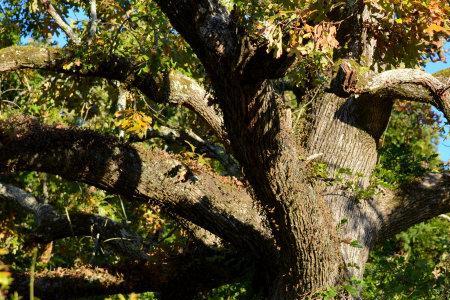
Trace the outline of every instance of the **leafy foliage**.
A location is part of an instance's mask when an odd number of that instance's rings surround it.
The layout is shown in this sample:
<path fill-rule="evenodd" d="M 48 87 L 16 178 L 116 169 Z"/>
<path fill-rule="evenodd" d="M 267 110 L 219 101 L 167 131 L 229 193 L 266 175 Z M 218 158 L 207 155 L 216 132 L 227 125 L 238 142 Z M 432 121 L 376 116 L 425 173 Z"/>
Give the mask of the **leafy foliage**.
<path fill-rule="evenodd" d="M 90 42 L 74 47 L 64 37 L 54 20 L 47 14 L 39 1 L 3 0 L 0 4 L 0 48 L 19 43 L 42 45 L 60 44 L 73 52 L 74 59 L 63 66 L 66 71 L 77 70 L 87 73 L 105 56 L 114 56 L 134 62 L 134 66 L 139 73 L 159 77 L 169 70 L 176 69 L 207 84 L 202 67 L 194 54 L 153 1 L 97 0 L 98 24 L 97 33 Z M 78 78 L 27 70 L 0 75 L 1 119 L 20 113 L 34 116 L 47 123 L 95 129 L 105 133 L 118 135 L 121 129 L 128 134 L 144 137 L 150 127 L 156 130 L 160 124 L 182 129 L 191 129 L 209 136 L 199 120 L 190 111 L 156 103 L 135 91 L 125 110 L 117 111 L 118 89 L 114 82 L 93 78 Z M 338 35 L 342 25 L 335 17 L 348 13 L 345 1 L 253 0 L 223 0 L 224 5 L 234 12 L 254 40 L 267 46 L 267 51 L 277 58 L 283 55 L 295 56 L 297 60 L 284 80 L 299 88 L 327 81 L 323 69 L 331 67 L 333 59 L 339 56 L 338 47 L 349 48 L 348 39 Z M 446 220 L 437 219 L 416 226 L 381 245 L 373 252 L 364 282 L 356 279 L 322 292 L 321 298 L 332 299 L 342 292 L 353 296 L 364 286 L 364 299 L 450 299 L 449 225 Z M 375 17 L 365 23 L 369 36 L 377 39 L 376 56 L 389 68 L 393 66 L 416 66 L 430 58 L 443 59 L 441 50 L 450 32 L 450 5 L 448 1 L 430 0 L 366 0 Z M 125 205 L 120 198 L 87 185 L 67 182 L 58 177 L 24 171 L 16 176 L 1 176 L 2 182 L 10 182 L 46 200 L 62 214 L 80 211 L 98 214 L 122 223 L 139 233 L 146 240 L 157 237 L 159 251 L 180 252 L 188 243 L 186 235 L 169 217 L 161 214 L 158 207 Z M 397 104 L 380 150 L 381 155 L 376 180 L 392 186 L 397 186 L 429 171 L 442 169 L 436 150 L 440 120 L 428 106 L 401 102 Z M 13 204 L 2 201 L 0 207 L 0 297 L 11 281 L 9 270 L 26 271 L 32 263 L 22 233 L 32 231 L 35 225 L 31 217 Z M 92 239 L 69 238 L 55 243 L 52 249 L 40 249 L 40 256 L 50 250 L 50 259 L 38 260 L 37 269 L 75 266 L 79 264 L 116 264 L 127 260 L 105 249 L 99 250 Z M 88 1 L 58 1 L 51 1 L 76 34 L 84 38 L 88 36 Z M 217 171 L 222 170 L 219 163 L 196 153 L 194 146 L 174 148 L 157 139 L 145 142 L 145 146 L 166 149 L 180 155 L 183 159 L 194 160 Z M 209 299 L 251 299 L 251 286 L 247 281 L 218 288 L 208 295 Z M 358 189 L 357 181 L 344 181 L 362 200 L 373 195 L 374 189 Z M 318 163 L 313 166 L 314 177 L 327 179 L 326 165 Z M 115 296 L 110 299 L 155 299 L 154 294 Z M 359 241 L 351 241 L 351 246 L 360 247 Z M 346 170 L 339 170 L 342 177 L 347 176 Z"/>
<path fill-rule="evenodd" d="M 408 102 L 401 102 L 396 104 L 390 123 L 390 127 L 385 134 L 383 141 L 383 145 L 380 150 L 380 164 L 376 175 L 385 182 L 393 185 L 397 185 L 411 180 L 428 172 L 434 172 L 438 171 L 443 167 L 437 152 L 437 144 L 443 133 L 440 128 L 442 121 L 439 116 L 429 105 L 419 104 L 415 104 Z"/>
<path fill-rule="evenodd" d="M 450 24 L 448 21 L 448 16 L 450 12 L 450 3 L 447 1 L 433 0 L 369 0 L 368 2 L 377 21 L 367 24 L 371 34 L 378 40 L 378 54 L 389 61 L 394 65 L 402 64 L 408 66 L 413 66 L 417 64 L 418 55 L 436 59 L 445 60 L 445 56 L 442 50 L 450 32 Z M 401 45 L 403 46 L 393 48 L 392 45 Z"/>

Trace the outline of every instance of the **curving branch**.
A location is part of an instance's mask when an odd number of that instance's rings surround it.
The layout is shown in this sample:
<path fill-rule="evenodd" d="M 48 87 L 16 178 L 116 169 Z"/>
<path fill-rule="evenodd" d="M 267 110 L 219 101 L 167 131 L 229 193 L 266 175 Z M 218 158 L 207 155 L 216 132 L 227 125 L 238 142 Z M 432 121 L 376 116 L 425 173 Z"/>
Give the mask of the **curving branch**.
<path fill-rule="evenodd" d="M 122 143 L 116 138 L 99 134 L 91 131 L 66 128 L 59 126 L 52 127 L 38 124 L 36 120 L 22 116 L 0 123 L 0 167 L 3 171 L 14 172 L 21 170 L 34 170 L 59 175 L 65 179 L 84 182 L 132 200 L 150 202 L 160 205 L 167 213 L 176 215 L 202 227 L 240 249 L 246 249 L 257 255 L 270 252 L 272 247 L 271 237 L 264 225 L 264 219 L 254 205 L 252 199 L 245 190 L 229 179 L 218 176 L 200 166 L 195 166 L 196 172 L 164 152 Z"/>
<path fill-rule="evenodd" d="M 37 69 L 62 73 L 79 76 L 92 76 L 121 81 L 127 86 L 136 88 L 150 99 L 162 103 L 168 103 L 174 105 L 182 105 L 194 111 L 213 131 L 224 144 L 228 145 L 227 133 L 224 128 L 222 116 L 216 111 L 210 103 L 213 98 L 206 90 L 193 79 L 175 70 L 161 80 L 156 80 L 147 74 L 139 74 L 133 62 L 128 59 L 121 57 L 99 54 L 96 60 L 88 63 L 94 66 L 87 68 L 74 66 L 67 70 L 63 66 L 75 59 L 71 53 L 60 48 L 28 46 L 10 46 L 0 50 L 0 73 L 22 69 Z"/>
<path fill-rule="evenodd" d="M 383 240 L 416 224 L 430 219 L 446 213 L 450 212 L 450 173 L 445 173 L 441 174 L 431 173 L 410 183 L 404 185 L 396 192 L 386 190 L 376 198 L 375 208 L 380 220 L 380 230 L 376 237 Z"/>
<path fill-rule="evenodd" d="M 341 64 L 337 73 L 331 84 L 330 90 L 340 96 L 348 96 L 352 94 L 363 96 L 375 96 L 378 98 L 401 99 L 429 103 L 435 106 L 444 113 L 445 117 L 450 117 L 450 84 L 448 80 L 443 81 L 428 73 L 417 69 L 397 69 L 385 71 L 377 74 L 371 72 L 357 67 L 353 67 L 348 61 Z"/>
<path fill-rule="evenodd" d="M 213 131 L 226 147 L 229 147 L 229 142 L 223 121 L 222 115 L 210 104 L 215 102 L 213 96 L 206 91 L 197 81 L 185 75 L 178 71 L 171 71 L 168 76 L 168 81 L 169 81 L 167 102 L 173 105 L 182 105 L 187 107 L 196 113 L 210 126 Z"/>
<path fill-rule="evenodd" d="M 55 211 L 51 205 L 39 201 L 32 195 L 13 185 L 0 183 L 0 197 L 17 203 L 35 216 L 37 227 L 31 236 L 27 238 L 27 244 L 39 243 L 44 244 L 60 239 L 73 236 L 91 236 L 98 239 L 117 253 L 123 256 L 131 259 L 148 260 L 148 256 L 143 250 L 142 238 L 134 232 L 131 232 L 122 225 L 108 218 L 93 214 L 78 212 L 74 212 L 67 215 L 62 215 Z"/>

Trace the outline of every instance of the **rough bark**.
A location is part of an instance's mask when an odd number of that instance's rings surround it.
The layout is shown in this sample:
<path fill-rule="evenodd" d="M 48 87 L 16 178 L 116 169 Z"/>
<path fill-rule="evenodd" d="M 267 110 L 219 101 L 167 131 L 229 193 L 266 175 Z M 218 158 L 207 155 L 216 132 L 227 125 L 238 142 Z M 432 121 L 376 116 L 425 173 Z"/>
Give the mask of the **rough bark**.
<path fill-rule="evenodd" d="M 362 189 L 367 188 L 370 182 L 370 176 L 377 162 L 377 143 L 387 124 L 392 103 L 388 101 L 381 101 L 376 99 L 350 98 L 341 98 L 332 94 L 325 93 L 322 97 L 318 97 L 312 107 L 311 113 L 314 117 L 307 142 L 308 151 L 309 155 L 321 153 L 320 160 L 327 165 L 329 176 L 335 182 L 323 186 L 321 193 L 332 211 L 334 227 L 338 225 L 343 219 L 347 220 L 345 226 L 339 227 L 339 235 L 342 242 L 340 248 L 342 256 L 348 275 L 356 275 L 361 276 L 364 269 L 364 264 L 367 258 L 369 247 L 368 243 L 370 239 L 373 224 L 370 201 L 362 201 L 356 198 L 354 191 L 345 188 L 347 181 L 354 182 L 355 186 Z M 340 182 L 335 179 L 337 173 L 344 168 L 350 170 L 351 174 L 344 177 L 344 182 Z M 363 249 L 353 247 L 348 243 L 355 240 L 364 245 Z M 347 266 L 356 265 L 360 267 L 351 269 Z M 374 101 L 377 103 L 367 104 Z"/>
<path fill-rule="evenodd" d="M 59 48 L 28 46 L 10 46 L 0 50 L 0 72 L 8 72 L 23 69 L 37 69 L 81 76 L 92 76 L 121 81 L 127 86 L 136 88 L 153 101 L 175 105 L 183 105 L 195 112 L 213 131 L 224 144 L 228 146 L 228 140 L 224 129 L 222 116 L 214 108 L 211 103 L 214 102 L 213 97 L 200 85 L 193 79 L 175 70 L 162 78 L 153 78 L 149 75 L 138 74 L 134 63 L 130 59 L 98 53 L 95 61 L 89 61 L 91 67 L 87 68 L 73 66 L 69 69 L 63 68 L 65 64 L 70 63 L 74 58 L 72 53 Z"/>
<path fill-rule="evenodd" d="M 264 219 L 254 205 L 253 201 L 244 189 L 229 179 L 215 175 L 210 171 L 202 169 L 194 165 L 190 168 L 186 166 L 166 153 L 125 144 L 110 136 L 105 136 L 86 130 L 42 126 L 34 120 L 20 117 L 0 125 L 0 167 L 4 171 L 34 170 L 59 175 L 66 179 L 85 182 L 113 193 L 122 195 L 126 198 L 144 202 L 152 201 L 160 205 L 170 214 L 175 214 L 204 228 L 240 248 L 245 248 L 254 253 L 261 253 L 271 248 L 271 237 L 264 225 Z M 242 234 L 248 231 L 252 233 Z"/>
<path fill-rule="evenodd" d="M 298 299 L 307 297 L 327 287 L 341 282 L 351 275 L 362 276 L 369 251 L 380 236 L 389 236 L 411 225 L 449 210 L 447 175 L 429 176 L 415 189 L 407 188 L 397 192 L 385 191 L 369 199 L 359 199 L 357 192 L 346 187 L 348 181 L 359 190 L 367 188 L 378 158 L 378 142 L 387 126 L 393 103 L 398 97 L 434 104 L 448 116 L 449 95 L 447 84 L 418 70 L 396 70 L 379 73 L 370 71 L 359 73 L 373 67 L 376 40 L 370 37 L 364 25 L 371 21 L 370 12 L 364 1 L 345 1 L 349 12 L 342 28 L 355 27 L 345 36 L 341 28 L 337 38 L 351 49 L 337 53 L 337 57 L 356 60 L 362 68 L 354 69 L 352 64 L 343 64 L 329 87 L 312 100 L 305 138 L 299 142 L 293 129 L 289 109 L 273 89 L 271 79 L 281 77 L 294 60 L 286 54 L 275 60 L 265 45 L 254 44 L 236 21 L 217 0 L 156 0 L 176 30 L 190 45 L 202 63 L 210 80 L 220 112 L 208 104 L 211 96 L 190 78 L 168 74 L 169 85 L 161 84 L 151 78 L 139 76 L 127 60 L 115 59 L 100 63 L 92 70 L 71 70 L 82 75 L 112 78 L 138 88 L 149 96 L 189 106 L 205 119 L 236 157 L 250 186 L 251 194 L 229 181 L 197 166 L 187 167 L 167 154 L 121 143 L 114 139 L 89 132 L 42 126 L 26 119 L 18 119 L 0 125 L 0 162 L 4 171 L 36 170 L 60 175 L 67 179 L 83 181 L 132 199 L 157 202 L 170 213 L 190 221 L 212 232 L 237 249 L 251 253 L 253 262 L 263 262 L 264 294 L 269 299 Z M 30 52 L 36 63 L 26 57 L 9 61 L 4 59 L 6 51 L 0 51 L 0 71 L 34 67 L 64 72 L 60 66 L 62 59 L 57 50 L 34 50 Z M 314 181 L 308 173 L 309 158 L 320 158 L 328 167 L 331 184 Z M 341 182 L 335 178 L 342 169 L 349 170 Z M 351 247 L 351 241 L 358 241 L 364 248 Z"/>
<path fill-rule="evenodd" d="M 414 225 L 425 221 L 437 216 L 450 212 L 450 175 L 447 173 L 437 174 L 439 173 L 430 173 L 409 183 L 402 185 L 399 190 L 394 191 L 384 190 L 377 196 L 375 209 L 380 218 L 381 228 L 374 237 L 373 243 L 379 242 L 409 228 Z"/>

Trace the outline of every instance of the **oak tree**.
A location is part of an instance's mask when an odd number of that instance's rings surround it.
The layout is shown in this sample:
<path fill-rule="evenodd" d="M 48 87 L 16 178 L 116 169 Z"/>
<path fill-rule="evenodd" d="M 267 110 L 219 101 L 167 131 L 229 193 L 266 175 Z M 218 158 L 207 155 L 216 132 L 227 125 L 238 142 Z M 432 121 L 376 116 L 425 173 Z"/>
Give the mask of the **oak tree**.
<path fill-rule="evenodd" d="M 26 72 L 32 72 L 41 84 L 39 89 L 19 95 L 34 104 L 36 98 L 57 100 L 70 107 L 70 88 L 66 83 L 61 90 L 49 89 L 49 78 L 99 86 L 118 97 L 111 109 L 99 108 L 99 103 L 91 103 L 85 118 L 66 123 L 51 119 L 48 112 L 33 113 L 34 106 L 27 110 L 3 109 L 0 125 L 0 171 L 6 175 L 29 171 L 57 175 L 65 180 L 84 183 L 113 195 L 119 195 L 130 205 L 147 204 L 159 207 L 162 213 L 182 227 L 190 242 L 181 251 L 166 253 L 153 247 L 151 253 L 140 235 L 123 224 L 100 215 L 83 211 L 63 213 L 23 189 L 6 182 L 0 184 L 1 197 L 16 203 L 34 214 L 37 226 L 29 235 L 27 243 L 45 245 L 62 238 L 91 235 L 128 259 L 127 264 L 96 267 L 88 265 L 41 271 L 35 274 L 35 293 L 45 299 L 108 294 L 153 291 L 162 299 L 191 299 L 221 285 L 249 277 L 255 296 L 264 299 L 324 298 L 331 289 L 362 278 L 370 250 L 378 243 L 413 225 L 450 211 L 449 176 L 442 168 L 422 168 L 430 173 L 419 173 L 386 186 L 375 174 L 385 132 L 394 107 L 401 100 L 433 105 L 447 117 L 450 113 L 450 85 L 445 72 L 433 77 L 419 68 L 429 60 L 445 60 L 444 47 L 450 32 L 450 2 L 434 0 L 350 0 L 346 1 L 248 0 L 62 1 L 36 0 L 26 3 L 10 0 L 4 3 L 1 12 L 0 72 L 5 75 L 23 74 L 12 79 L 26 86 Z M 130 104 L 129 97 L 138 97 L 174 111 L 188 109 L 192 114 L 185 129 L 169 125 L 168 114 L 140 109 Z M 17 271 L 11 290 L 28 293 L 29 274 Z M 94 122 L 96 109 L 114 119 L 115 130 L 108 130 Z M 337 289 L 341 297 L 358 297 L 358 290 Z M 78 10 L 84 17 L 73 25 L 66 20 Z M 63 33 L 67 40 L 59 47 L 50 39 Z M 152 139 L 161 139 L 164 147 L 148 146 Z M 18 40 L 26 34 L 35 40 L 25 45 Z"/>

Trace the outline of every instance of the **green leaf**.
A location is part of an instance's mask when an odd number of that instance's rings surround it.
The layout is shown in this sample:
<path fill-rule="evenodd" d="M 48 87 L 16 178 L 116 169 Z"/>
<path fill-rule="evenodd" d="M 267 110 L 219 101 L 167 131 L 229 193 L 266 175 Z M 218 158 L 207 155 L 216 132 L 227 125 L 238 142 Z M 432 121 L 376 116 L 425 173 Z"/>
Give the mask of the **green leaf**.
<path fill-rule="evenodd" d="M 357 240 L 353 240 L 352 242 L 351 240 L 350 246 L 356 248 L 364 248 L 364 246 Z"/>

